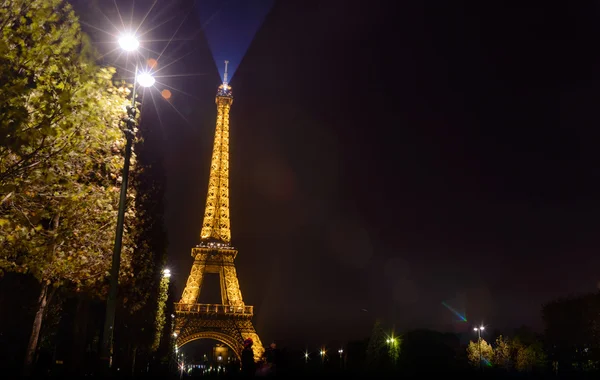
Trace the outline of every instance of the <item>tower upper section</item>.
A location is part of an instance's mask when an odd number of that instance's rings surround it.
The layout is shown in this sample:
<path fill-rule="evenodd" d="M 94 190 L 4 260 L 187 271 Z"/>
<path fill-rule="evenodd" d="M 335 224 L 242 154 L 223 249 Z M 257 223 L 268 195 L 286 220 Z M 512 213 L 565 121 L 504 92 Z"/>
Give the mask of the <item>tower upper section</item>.
<path fill-rule="evenodd" d="M 209 178 L 209 183 L 203 222 L 201 233 L 201 241 L 205 243 L 210 242 L 224 243 L 226 245 L 230 245 L 231 239 L 229 201 L 229 112 L 233 99 L 231 88 L 227 82 L 227 65 L 228 61 L 225 61 L 225 73 L 223 83 L 219 86 L 216 97 L 217 115 L 215 135 Z"/>
<path fill-rule="evenodd" d="M 228 83 L 228 65 L 229 61 L 225 61 L 225 69 L 223 78 L 223 82 L 218 88 L 216 100 L 216 103 L 219 104 L 219 102 L 227 102 L 232 103 L 233 99 L 231 88 Z"/>

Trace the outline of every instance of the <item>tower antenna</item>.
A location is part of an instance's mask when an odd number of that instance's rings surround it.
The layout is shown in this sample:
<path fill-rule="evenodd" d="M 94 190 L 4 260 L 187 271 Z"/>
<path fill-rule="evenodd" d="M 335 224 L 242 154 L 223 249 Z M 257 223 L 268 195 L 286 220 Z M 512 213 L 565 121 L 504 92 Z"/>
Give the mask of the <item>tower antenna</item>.
<path fill-rule="evenodd" d="M 227 60 L 223 61 L 225 62 L 224 81 L 224 84 L 227 84 L 228 78 L 228 74 L 227 69 L 228 71 L 228 65 L 229 61 Z"/>

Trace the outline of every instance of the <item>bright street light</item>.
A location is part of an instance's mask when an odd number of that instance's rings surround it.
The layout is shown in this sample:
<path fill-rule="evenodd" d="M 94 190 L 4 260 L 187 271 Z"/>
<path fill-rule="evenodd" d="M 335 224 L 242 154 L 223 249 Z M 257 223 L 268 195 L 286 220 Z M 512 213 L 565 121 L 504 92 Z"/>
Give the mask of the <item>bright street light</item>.
<path fill-rule="evenodd" d="M 163 277 L 165 278 L 169 278 L 171 275 L 171 273 L 169 269 L 164 269 L 163 272 Z"/>
<path fill-rule="evenodd" d="M 119 44 L 122 49 L 129 52 L 131 51 L 135 51 L 139 46 L 139 42 L 135 36 L 131 34 L 125 34 L 120 37 L 118 41 Z"/>
<path fill-rule="evenodd" d="M 474 327 L 474 331 L 477 331 L 478 333 L 478 344 L 479 358 L 479 362 L 480 370 L 484 369 L 483 368 L 482 365 L 482 361 L 481 342 L 481 332 L 485 329 L 483 325 L 479 327 Z"/>
<path fill-rule="evenodd" d="M 155 79 L 151 74 L 147 73 L 141 73 L 137 75 L 137 83 L 144 87 L 150 87 L 154 85 L 155 81 Z"/>

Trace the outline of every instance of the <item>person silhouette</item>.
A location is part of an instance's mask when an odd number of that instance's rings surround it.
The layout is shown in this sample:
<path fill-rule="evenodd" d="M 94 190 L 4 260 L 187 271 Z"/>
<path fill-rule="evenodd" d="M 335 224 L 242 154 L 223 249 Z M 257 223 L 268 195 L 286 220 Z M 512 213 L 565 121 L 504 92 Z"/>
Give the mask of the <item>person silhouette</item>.
<path fill-rule="evenodd" d="M 252 348 L 253 342 L 251 338 L 247 338 L 244 342 L 244 347 L 242 351 L 241 356 L 242 374 L 245 376 L 254 376 L 256 368 L 255 369 L 254 353 Z"/>

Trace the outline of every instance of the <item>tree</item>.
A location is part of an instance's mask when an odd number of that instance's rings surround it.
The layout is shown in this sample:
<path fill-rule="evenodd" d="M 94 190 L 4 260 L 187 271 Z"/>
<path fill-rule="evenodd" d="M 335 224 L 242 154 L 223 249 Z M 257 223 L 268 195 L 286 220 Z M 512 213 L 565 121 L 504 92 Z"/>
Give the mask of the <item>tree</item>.
<path fill-rule="evenodd" d="M 483 338 L 480 338 L 480 343 L 474 341 L 470 341 L 467 350 L 468 359 L 470 363 L 474 366 L 487 365 L 491 363 L 494 353 L 492 346 L 486 342 Z M 480 353 L 480 348 L 481 346 L 481 356 Z"/>
<path fill-rule="evenodd" d="M 152 128 L 151 117 L 147 117 L 155 109 L 146 109 L 140 124 L 134 146 L 136 153 L 136 169 L 133 173 L 131 185 L 136 194 L 135 201 L 136 218 L 133 236 L 135 247 L 131 264 L 135 275 L 128 287 L 122 288 L 123 302 L 122 322 L 124 328 L 121 328 L 123 343 L 131 347 L 132 354 L 128 356 L 132 363 L 123 364 L 123 368 L 135 367 L 135 363 L 141 363 L 140 367 L 146 368 L 145 364 L 155 353 L 156 345 L 154 341 L 157 337 L 154 332 L 160 328 L 164 306 L 161 306 L 161 296 L 165 296 L 161 278 L 165 268 L 168 239 L 164 224 L 165 176 L 164 172 L 162 148 L 163 143 L 161 131 Z"/>
<path fill-rule="evenodd" d="M 166 309 L 166 303 L 168 296 L 169 280 L 169 276 L 163 276 L 160 285 L 159 295 L 157 305 L 155 321 L 155 327 L 154 340 L 151 349 L 154 353 L 157 349 L 158 350 L 161 340 L 163 337 L 163 333 L 166 321 L 165 311 Z"/>
<path fill-rule="evenodd" d="M 114 88 L 112 81 L 115 70 L 108 68 L 99 69 L 94 65 L 91 47 L 88 40 L 81 32 L 79 23 L 70 6 L 61 0 L 14 0 L 0 8 L 1 37 L 0 42 L 0 70 L 4 81 L 0 89 L 0 170 L 0 271 L 12 271 L 31 274 L 41 283 L 41 289 L 25 361 L 25 373 L 29 371 L 33 360 L 46 307 L 55 289 L 67 285 L 79 291 L 104 292 L 104 280 L 110 265 L 116 218 L 122 160 L 120 152 L 125 143 L 119 126 L 128 92 Z M 130 278 L 131 238 L 126 228 L 121 269 L 122 279 Z M 135 211 L 130 209 L 125 217 L 130 227 Z"/>
<path fill-rule="evenodd" d="M 444 333 L 423 329 L 418 329 L 403 333 L 402 338 L 402 343 L 399 361 L 399 368 L 405 375 L 410 377 L 414 375 L 428 373 L 446 373 L 451 372 L 457 367 L 456 355 L 460 345 L 459 339 L 456 335 L 449 333 Z"/>
<path fill-rule="evenodd" d="M 386 334 L 384 330 L 380 321 L 376 319 L 367 348 L 366 359 L 366 364 L 367 368 L 375 370 L 380 370 L 383 366 L 387 355 L 386 350 Z"/>
<path fill-rule="evenodd" d="M 576 370 L 586 370 L 600 367 L 600 293 L 592 293 L 554 300 L 543 306 L 542 315 L 545 325 L 545 340 L 548 350 L 549 359 L 560 365 L 561 371 Z"/>
<path fill-rule="evenodd" d="M 493 358 L 492 363 L 498 368 L 506 369 L 507 370 L 512 368 L 511 349 L 511 342 L 506 338 L 501 335 L 495 340 L 495 346 L 493 350 Z"/>
<path fill-rule="evenodd" d="M 517 359 L 516 366 L 517 370 L 524 372 L 529 372 L 543 370 L 546 365 L 546 355 L 541 344 L 539 343 L 535 343 L 525 347 L 523 346 L 519 348 L 517 355 Z"/>
<path fill-rule="evenodd" d="M 394 365 L 397 363 L 399 357 L 402 344 L 402 339 L 401 337 L 397 337 L 392 334 L 391 336 L 386 339 L 386 342 L 388 346 L 388 355 L 391 361 Z"/>

